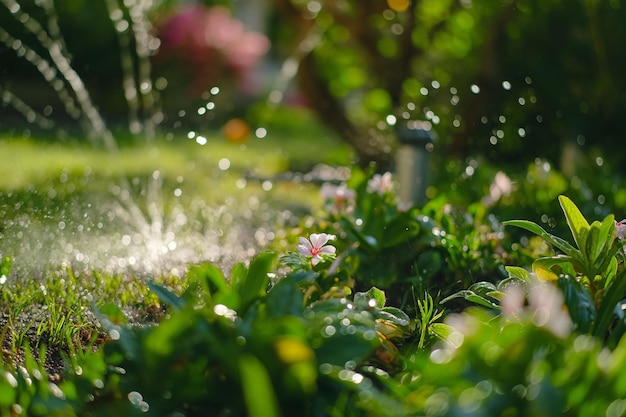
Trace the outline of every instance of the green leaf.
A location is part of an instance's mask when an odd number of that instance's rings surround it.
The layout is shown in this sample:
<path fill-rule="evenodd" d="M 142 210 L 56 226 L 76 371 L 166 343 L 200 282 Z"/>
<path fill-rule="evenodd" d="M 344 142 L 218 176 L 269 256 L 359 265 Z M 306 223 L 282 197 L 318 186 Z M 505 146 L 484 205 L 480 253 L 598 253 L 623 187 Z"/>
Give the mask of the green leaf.
<path fill-rule="evenodd" d="M 608 289 L 611 285 L 617 273 L 618 266 L 618 262 L 615 257 L 611 257 L 608 265 L 601 273 L 605 280 L 605 289 Z"/>
<path fill-rule="evenodd" d="M 565 274 L 573 276 L 576 276 L 576 272 L 574 268 L 573 261 L 572 257 L 562 255 L 547 257 L 543 257 L 538 259 L 534 261 L 532 265 L 533 271 L 537 272 L 537 270 L 542 269 L 555 273 Z M 560 269 L 558 271 L 554 271 L 555 267 Z"/>
<path fill-rule="evenodd" d="M 597 337 L 604 338 L 608 333 L 614 314 L 614 307 L 623 299 L 626 294 L 626 270 L 622 270 L 619 275 L 616 276 L 611 284 L 607 289 L 597 309 L 597 318 L 594 324 L 592 334 Z"/>
<path fill-rule="evenodd" d="M 230 286 L 233 291 L 240 293 L 240 287 L 244 285 L 248 272 L 247 268 L 243 262 L 238 262 L 240 263 L 235 264 L 231 270 L 230 277 Z"/>
<path fill-rule="evenodd" d="M 509 273 L 509 277 L 512 278 L 516 278 L 521 280 L 525 282 L 530 282 L 531 280 L 531 275 L 529 271 L 523 268 L 514 266 L 505 266 L 505 270 Z"/>
<path fill-rule="evenodd" d="M 470 290 L 462 290 L 458 292 L 447 297 L 441 301 L 442 304 L 456 298 L 463 298 L 468 301 L 481 305 L 485 307 L 496 309 L 501 309 L 501 307 L 497 304 L 485 297 L 481 296 Z"/>
<path fill-rule="evenodd" d="M 359 302 L 363 302 L 367 305 L 371 299 L 374 299 L 376 303 L 376 307 L 380 308 L 384 307 L 386 301 L 386 297 L 385 292 L 375 287 L 373 287 L 366 292 L 359 292 L 354 295 L 354 301 L 355 303 Z"/>
<path fill-rule="evenodd" d="M 243 354 L 239 360 L 239 370 L 241 377 L 241 382 L 246 408 L 250 417 L 279 417 L 280 413 L 276 394 L 273 387 L 269 374 L 262 362 L 254 356 L 249 354 Z"/>
<path fill-rule="evenodd" d="M 267 296 L 266 303 L 266 310 L 269 317 L 281 317 L 287 315 L 302 316 L 304 308 L 303 303 L 303 292 L 300 286 L 301 282 L 314 282 L 318 274 L 311 271 L 297 271 L 280 280 L 277 284 L 272 287 Z"/>
<path fill-rule="evenodd" d="M 455 329 L 452 327 L 443 323 L 433 323 L 428 327 L 429 333 L 445 341 L 449 336 Z"/>
<path fill-rule="evenodd" d="M 211 295 L 222 292 L 227 292 L 229 288 L 227 283 L 220 269 L 214 265 L 209 263 L 191 266 L 187 274 L 187 279 L 190 281 L 196 281 L 202 284 L 202 285 Z"/>
<path fill-rule="evenodd" d="M 242 282 L 240 277 L 238 291 L 241 297 L 242 307 L 244 308 L 257 298 L 266 294 L 267 286 L 269 282 L 269 278 L 268 274 L 276 257 L 275 253 L 269 252 L 265 252 L 253 257 L 246 275 Z"/>
<path fill-rule="evenodd" d="M 571 276 L 565 276 L 558 279 L 557 284 L 564 296 L 564 302 L 568 309 L 571 318 L 578 331 L 585 333 L 589 331 L 596 317 L 596 308 L 591 295 L 584 286 L 579 283 L 576 279 Z"/>
<path fill-rule="evenodd" d="M 175 311 L 179 311 L 184 308 L 186 304 L 184 300 L 180 297 L 174 293 L 163 286 L 152 282 L 148 282 L 149 288 L 158 296 L 160 300 L 168 305 Z"/>
<path fill-rule="evenodd" d="M 590 264 L 594 264 L 601 256 L 601 255 L 606 249 L 611 247 L 614 239 L 615 227 L 614 215 L 608 215 L 601 223 L 596 221 L 591 224 L 587 245 L 587 253 Z"/>
<path fill-rule="evenodd" d="M 505 225 L 509 225 L 522 228 L 535 234 L 567 255 L 574 257 L 578 255 L 579 258 L 581 255 L 579 251 L 566 241 L 556 236 L 550 234 L 534 222 L 523 220 L 511 220 L 502 222 Z"/>
<path fill-rule="evenodd" d="M 402 327 L 408 327 L 410 324 L 410 318 L 405 312 L 398 308 L 394 307 L 385 307 L 379 311 L 376 315 L 380 318 L 384 318 L 384 319 L 392 322 Z"/>
<path fill-rule="evenodd" d="M 497 290 L 496 286 L 492 283 L 484 281 L 480 281 L 482 282 L 477 282 L 473 284 L 469 287 L 469 290 L 481 296 L 485 296 L 486 295 L 490 292 L 495 291 Z"/>
<path fill-rule="evenodd" d="M 572 233 L 574 239 L 580 251 L 586 256 L 588 251 L 587 246 L 587 241 L 590 230 L 590 225 L 575 204 L 567 197 L 563 195 L 559 195 L 559 202 L 564 213 L 569 227 Z"/>

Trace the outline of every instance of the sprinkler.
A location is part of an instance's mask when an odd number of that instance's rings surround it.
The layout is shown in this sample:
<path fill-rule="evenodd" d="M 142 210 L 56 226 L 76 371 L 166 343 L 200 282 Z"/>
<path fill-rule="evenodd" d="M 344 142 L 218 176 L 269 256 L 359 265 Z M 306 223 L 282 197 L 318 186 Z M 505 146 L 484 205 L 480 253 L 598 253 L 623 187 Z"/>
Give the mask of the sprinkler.
<path fill-rule="evenodd" d="M 426 189 L 428 185 L 429 160 L 436 134 L 433 131 L 419 127 L 406 127 L 397 130 L 397 138 L 400 144 L 396 154 L 396 174 L 399 184 L 399 205 L 407 207 L 424 205 L 426 198 Z"/>

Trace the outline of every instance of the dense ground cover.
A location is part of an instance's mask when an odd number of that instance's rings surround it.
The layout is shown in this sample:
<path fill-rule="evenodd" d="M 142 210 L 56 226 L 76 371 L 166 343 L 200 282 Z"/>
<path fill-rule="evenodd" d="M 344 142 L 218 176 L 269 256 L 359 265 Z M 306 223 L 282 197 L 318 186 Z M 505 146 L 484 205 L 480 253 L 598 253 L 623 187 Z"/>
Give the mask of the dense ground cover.
<path fill-rule="evenodd" d="M 306 147 L 307 139 L 295 140 L 279 152 L 274 141 L 254 140 L 243 147 L 214 137 L 204 147 L 186 137 L 147 148 L 128 142 L 115 157 L 89 149 L 6 138 L 1 145 L 16 157 L 5 169 L 23 176 L 3 176 L 2 328 L 5 370 L 0 377 L 0 410 L 7 415 L 245 415 L 252 416 L 307 415 L 315 416 L 406 415 L 623 415 L 626 405 L 622 373 L 625 355 L 624 332 L 623 225 L 602 211 L 578 209 L 576 199 L 584 185 L 569 186 L 558 173 L 539 162 L 523 173 L 523 184 L 486 165 L 475 165 L 477 175 L 468 175 L 465 166 L 439 175 L 429 190 L 430 200 L 422 207 L 397 206 L 395 177 L 353 167 L 344 181 L 340 175 L 327 182 L 307 183 L 297 176 L 279 182 L 289 168 L 311 171 L 317 162 L 349 163 L 347 153 L 312 154 Z M 81 261 L 88 251 L 64 251 L 56 264 L 36 271 L 18 260 L 43 248 L 21 246 L 28 236 L 13 234 L 20 219 L 57 236 L 74 227 L 64 244 L 90 234 L 86 223 L 72 224 L 68 209 L 88 201 L 97 206 L 121 197 L 114 187 L 127 178 L 145 218 L 151 219 L 150 199 L 140 191 L 159 173 L 160 219 L 184 206 L 188 217 L 199 199 L 207 207 L 226 204 L 217 219 L 198 213 L 196 219 L 243 239 L 254 236 L 253 246 L 235 246 L 241 257 L 187 258 L 177 264 L 129 262 L 130 258 L 116 254 L 115 266 Z M 130 216 L 110 219 L 113 233 L 94 233 L 101 240 L 114 242 L 137 236 L 123 228 Z M 517 192 L 534 197 L 520 205 L 536 205 L 528 217 L 515 216 Z M 228 240 L 209 241 L 213 235 L 193 230 L 199 245 L 226 245 Z M 175 253 L 185 242 L 185 228 L 177 228 L 169 253 Z M 128 249 L 145 251 L 145 240 Z M 228 212 L 232 228 L 221 225 Z M 56 158 L 38 158 L 41 151 Z M 574 199 L 557 196 L 564 191 Z M 235 228 L 240 220 L 247 228 Z"/>

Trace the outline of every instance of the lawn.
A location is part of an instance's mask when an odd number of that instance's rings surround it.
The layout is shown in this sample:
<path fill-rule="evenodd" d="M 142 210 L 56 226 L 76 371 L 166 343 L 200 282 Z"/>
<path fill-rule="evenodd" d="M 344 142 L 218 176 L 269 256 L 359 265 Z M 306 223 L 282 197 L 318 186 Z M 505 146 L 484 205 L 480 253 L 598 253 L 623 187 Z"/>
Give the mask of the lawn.
<path fill-rule="evenodd" d="M 271 130 L 265 138 L 248 137 L 244 144 L 229 142 L 218 131 L 207 134 L 207 143 L 202 145 L 185 133 L 164 136 L 153 143 L 122 137 L 116 155 L 78 140 L 57 140 L 46 133 L 37 138 L 8 132 L 0 135 L 0 154 L 4 155 L 0 170 L 0 256 L 11 259 L 10 273 L 2 280 L 2 333 L 6 351 L 15 354 L 25 339 L 62 347 L 83 344 L 96 329 L 96 321 L 90 311 L 91 304 L 115 303 L 137 322 L 153 321 L 160 313 L 158 299 L 147 289 L 146 280 L 155 280 L 179 291 L 185 286 L 183 277 L 189 264 L 211 261 L 227 272 L 235 263 L 247 260 L 265 246 L 285 247 L 289 229 L 300 226 L 302 220 L 320 206 L 319 182 L 303 180 L 298 174 L 332 171 L 331 166 L 348 166 L 351 158 L 351 151 L 304 113 L 295 111 L 286 118 L 308 127 L 305 134 L 296 135 L 288 123 Z"/>

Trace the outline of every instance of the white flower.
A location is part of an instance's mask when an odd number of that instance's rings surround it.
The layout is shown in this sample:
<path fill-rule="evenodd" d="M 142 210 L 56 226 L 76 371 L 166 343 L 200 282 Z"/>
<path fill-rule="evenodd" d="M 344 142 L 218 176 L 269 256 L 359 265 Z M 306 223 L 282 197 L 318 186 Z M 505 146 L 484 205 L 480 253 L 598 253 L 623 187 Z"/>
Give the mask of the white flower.
<path fill-rule="evenodd" d="M 322 259 L 321 255 L 334 255 L 336 251 L 335 247 L 327 244 L 329 240 L 334 239 L 334 235 L 324 233 L 316 234 L 315 233 L 310 235 L 309 239 L 302 237 L 298 238 L 300 243 L 297 247 L 298 251 L 303 255 L 312 257 L 311 262 L 313 266 L 317 265 Z"/>
<path fill-rule="evenodd" d="M 389 172 L 387 172 L 383 174 L 375 174 L 368 182 L 367 191 L 371 193 L 375 192 L 382 195 L 393 190 L 392 174 Z"/>

